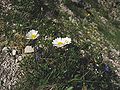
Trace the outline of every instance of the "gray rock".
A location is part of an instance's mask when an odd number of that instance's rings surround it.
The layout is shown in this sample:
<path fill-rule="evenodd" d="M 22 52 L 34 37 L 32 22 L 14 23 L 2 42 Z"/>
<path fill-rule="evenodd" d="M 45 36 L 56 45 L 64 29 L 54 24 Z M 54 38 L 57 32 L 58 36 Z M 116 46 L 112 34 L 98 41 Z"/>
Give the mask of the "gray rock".
<path fill-rule="evenodd" d="M 22 56 L 18 56 L 18 59 L 16 56 L 16 58 L 12 56 L 11 55 L 9 51 L 8 52 L 8 48 L 7 51 L 5 49 L 5 53 L 3 49 L 1 54 L 0 52 L 0 81 L 1 87 L 0 85 L 0 90 L 14 90 L 14 87 L 18 79 L 19 76 L 20 78 L 20 74 L 21 70 L 20 70 L 18 61 L 22 60 Z"/>

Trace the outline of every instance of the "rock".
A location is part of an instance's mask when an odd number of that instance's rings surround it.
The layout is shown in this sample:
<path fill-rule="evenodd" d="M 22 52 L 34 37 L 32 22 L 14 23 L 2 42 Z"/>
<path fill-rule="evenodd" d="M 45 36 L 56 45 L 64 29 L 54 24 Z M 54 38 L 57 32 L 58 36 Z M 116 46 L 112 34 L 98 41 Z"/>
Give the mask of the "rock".
<path fill-rule="evenodd" d="M 1 83 L 0 81 L 1 87 L 0 85 L 0 90 L 14 90 L 14 87 L 17 82 L 19 78 L 17 77 L 20 77 L 21 73 L 21 71 L 19 67 L 19 63 L 17 61 L 23 60 L 21 58 L 23 57 L 15 58 L 13 57 L 9 51 L 8 47 L 4 47 L 2 50 L 2 53 L 0 53 L 0 79 Z M 16 54 L 16 50 L 13 50 L 12 53 L 14 56 Z"/>
<path fill-rule="evenodd" d="M 24 50 L 24 53 L 33 53 L 34 52 L 34 48 L 31 47 L 33 46 L 26 46 Z"/>
<path fill-rule="evenodd" d="M 14 49 L 12 51 L 12 55 L 15 56 L 17 51 Z"/>

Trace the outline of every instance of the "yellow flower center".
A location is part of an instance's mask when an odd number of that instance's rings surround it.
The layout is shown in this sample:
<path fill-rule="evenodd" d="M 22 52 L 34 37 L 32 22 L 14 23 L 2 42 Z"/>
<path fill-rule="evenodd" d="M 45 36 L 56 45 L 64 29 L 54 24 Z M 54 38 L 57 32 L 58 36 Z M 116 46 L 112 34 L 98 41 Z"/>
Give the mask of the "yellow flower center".
<path fill-rule="evenodd" d="M 31 39 L 36 39 L 36 35 L 34 34 L 33 33 L 31 37 L 33 38 Z"/>
<path fill-rule="evenodd" d="M 64 43 L 62 42 L 58 42 L 58 45 L 62 45 Z"/>

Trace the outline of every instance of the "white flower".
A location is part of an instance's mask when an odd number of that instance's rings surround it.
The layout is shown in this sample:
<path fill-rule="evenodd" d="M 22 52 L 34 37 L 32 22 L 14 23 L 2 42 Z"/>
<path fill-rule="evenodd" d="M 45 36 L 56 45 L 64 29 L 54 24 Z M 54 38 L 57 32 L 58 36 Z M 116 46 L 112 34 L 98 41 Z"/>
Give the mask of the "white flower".
<path fill-rule="evenodd" d="M 34 48 L 31 47 L 33 46 L 26 46 L 24 50 L 25 53 L 30 53 L 34 52 Z"/>
<path fill-rule="evenodd" d="M 59 37 L 61 38 L 55 38 L 57 39 L 53 40 L 52 44 L 57 47 L 62 47 L 66 45 L 66 44 L 70 44 L 71 42 L 71 38 L 65 37 L 67 38 L 63 38 Z"/>
<path fill-rule="evenodd" d="M 65 37 L 67 38 L 63 38 L 63 39 L 65 43 L 66 44 L 70 44 L 71 42 L 71 38 Z"/>
<path fill-rule="evenodd" d="M 52 45 L 53 43 L 53 46 L 59 47 L 63 47 L 65 44 L 65 40 L 64 42 L 63 38 L 59 37 L 61 38 L 55 38 L 57 39 L 53 40 Z"/>
<path fill-rule="evenodd" d="M 26 38 L 29 39 L 35 39 L 39 36 L 38 31 L 32 30 L 30 31 L 26 34 Z"/>

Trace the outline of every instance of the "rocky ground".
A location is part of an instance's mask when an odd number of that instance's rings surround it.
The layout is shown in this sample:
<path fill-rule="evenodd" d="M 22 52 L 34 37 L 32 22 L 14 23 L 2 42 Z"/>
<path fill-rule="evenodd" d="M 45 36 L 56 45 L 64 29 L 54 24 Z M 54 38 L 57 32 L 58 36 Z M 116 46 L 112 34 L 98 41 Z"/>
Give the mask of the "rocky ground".
<path fill-rule="evenodd" d="M 1 52 L 0 55 L 0 90 L 13 90 L 13 88 L 17 81 L 20 76 L 21 73 L 19 65 L 19 61 L 20 61 L 22 57 L 20 56 L 13 56 L 10 52 L 10 50 L 6 47 L 4 47 Z"/>

